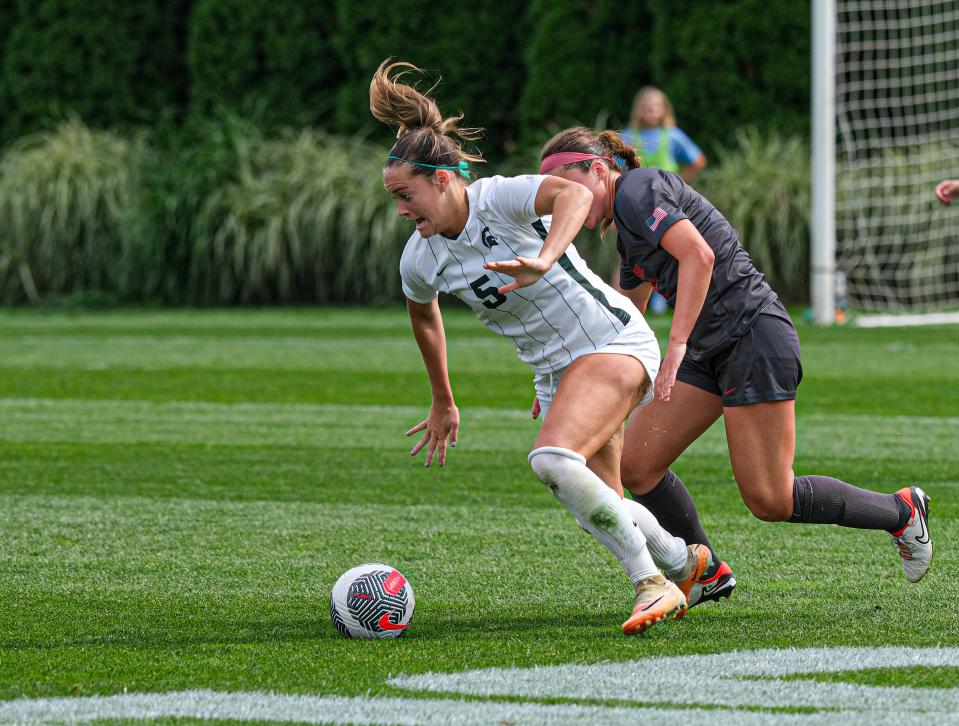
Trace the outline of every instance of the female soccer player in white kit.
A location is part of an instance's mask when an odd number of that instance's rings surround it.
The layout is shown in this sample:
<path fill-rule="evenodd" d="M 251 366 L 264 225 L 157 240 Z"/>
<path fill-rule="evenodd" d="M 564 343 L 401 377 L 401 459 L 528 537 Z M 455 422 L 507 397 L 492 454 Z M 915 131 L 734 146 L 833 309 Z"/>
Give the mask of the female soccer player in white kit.
<path fill-rule="evenodd" d="M 404 69 L 418 71 L 413 65 L 383 61 L 370 84 L 370 106 L 374 117 L 398 130 L 398 139 L 388 154 L 383 183 L 395 199 L 398 213 L 417 225 L 402 254 L 400 270 L 412 326 L 431 383 L 432 403 L 428 418 L 407 433 L 425 432 L 411 453 L 427 448 L 427 467 L 436 455 L 444 465 L 447 445 L 456 445 L 459 417 L 448 377 L 444 329 L 436 294 L 441 291 L 460 297 L 492 331 L 513 341 L 520 358 L 532 368 L 544 422 L 528 460 L 537 476 L 572 513 L 579 524 L 615 554 L 636 587 L 635 609 L 623 625 L 624 634 L 638 634 L 662 619 L 680 617 L 685 614 L 688 592 L 710 563 L 707 547 L 691 547 L 665 532 L 642 505 L 624 500 L 590 469 L 618 466 L 623 420 L 649 393 L 661 357 L 653 333 L 635 307 L 591 272 L 570 243 L 589 214 L 593 196 L 580 185 L 550 176 L 493 177 L 467 184 L 469 162 L 483 159 L 464 152 L 451 135 L 474 140 L 478 130 L 457 128 L 460 116 L 444 119 L 433 100 L 398 80 Z M 491 270 L 492 263 L 505 263 L 509 275 Z M 664 578 L 655 563 L 659 563 L 672 579 Z"/>

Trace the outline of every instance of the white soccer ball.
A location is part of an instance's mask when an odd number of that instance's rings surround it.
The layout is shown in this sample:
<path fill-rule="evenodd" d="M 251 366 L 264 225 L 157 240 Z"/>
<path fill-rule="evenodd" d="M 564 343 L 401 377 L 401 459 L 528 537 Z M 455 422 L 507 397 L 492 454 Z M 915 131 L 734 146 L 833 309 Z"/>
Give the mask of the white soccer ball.
<path fill-rule="evenodd" d="M 331 593 L 330 608 L 332 621 L 342 635 L 351 638 L 395 638 L 402 634 L 411 622 L 415 605 L 414 594 L 411 586 L 400 572 L 390 566 L 377 563 L 368 563 L 350 569 L 337 580 Z"/>

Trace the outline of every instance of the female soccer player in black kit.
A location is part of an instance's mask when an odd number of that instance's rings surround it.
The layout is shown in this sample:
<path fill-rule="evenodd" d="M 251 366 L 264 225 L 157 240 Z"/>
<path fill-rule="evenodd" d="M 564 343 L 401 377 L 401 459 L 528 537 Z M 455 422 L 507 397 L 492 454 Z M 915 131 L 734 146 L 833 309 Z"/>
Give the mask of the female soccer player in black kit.
<path fill-rule="evenodd" d="M 675 308 L 667 349 L 655 385 L 655 402 L 633 414 L 627 429 L 621 465 L 621 481 L 670 533 L 692 543 L 709 544 L 688 489 L 668 467 L 721 415 L 724 419 L 731 465 L 745 504 L 759 520 L 836 524 L 849 527 L 888 531 L 899 550 L 907 579 L 915 583 L 927 572 L 933 554 L 928 528 L 928 498 L 919 487 L 906 487 L 891 495 L 869 491 L 828 476 L 793 474 L 796 391 L 802 376 L 798 336 L 787 311 L 741 245 L 737 233 L 720 212 L 674 173 L 639 167 L 633 149 L 624 145 L 617 132 L 572 128 L 555 135 L 543 148 L 540 173 L 556 175 L 582 184 L 594 193 L 590 219 L 600 218 L 605 229 L 615 222 L 621 259 L 621 284 L 642 308 L 654 288 Z M 736 582 L 729 567 L 714 555 L 711 570 L 703 577 L 689 604 L 728 595 Z M 624 159 L 628 170 L 621 174 L 614 157 Z"/>

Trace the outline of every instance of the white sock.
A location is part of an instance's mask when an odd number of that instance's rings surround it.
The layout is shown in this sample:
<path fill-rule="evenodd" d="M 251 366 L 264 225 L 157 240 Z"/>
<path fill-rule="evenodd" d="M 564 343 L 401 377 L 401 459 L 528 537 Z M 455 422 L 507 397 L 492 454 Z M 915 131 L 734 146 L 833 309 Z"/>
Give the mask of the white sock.
<path fill-rule="evenodd" d="M 686 565 L 688 557 L 687 545 L 681 538 L 673 536 L 663 528 L 653 514 L 644 506 L 635 500 L 624 498 L 623 501 L 634 522 L 644 535 L 648 550 L 655 564 L 669 575 L 676 575 Z"/>
<path fill-rule="evenodd" d="M 660 574 L 647 549 L 645 537 L 630 515 L 621 498 L 587 467 L 585 458 L 570 450 L 557 447 L 540 447 L 530 453 L 529 462 L 539 478 L 572 513 L 581 527 L 594 536 L 616 556 L 634 584 L 640 580 Z"/>

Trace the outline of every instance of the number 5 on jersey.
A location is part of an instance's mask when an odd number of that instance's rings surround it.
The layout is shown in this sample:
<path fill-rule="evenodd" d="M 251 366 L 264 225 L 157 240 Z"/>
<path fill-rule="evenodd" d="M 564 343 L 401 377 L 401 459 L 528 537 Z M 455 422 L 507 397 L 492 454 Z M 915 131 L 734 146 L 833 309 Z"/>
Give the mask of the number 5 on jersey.
<path fill-rule="evenodd" d="M 501 294 L 496 286 L 482 287 L 486 283 L 490 281 L 490 278 L 484 274 L 475 280 L 469 283 L 472 290 L 483 303 L 484 306 L 490 309 L 494 309 L 500 306 L 507 300 L 506 296 Z M 490 296 L 493 300 L 487 300 Z"/>

